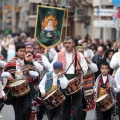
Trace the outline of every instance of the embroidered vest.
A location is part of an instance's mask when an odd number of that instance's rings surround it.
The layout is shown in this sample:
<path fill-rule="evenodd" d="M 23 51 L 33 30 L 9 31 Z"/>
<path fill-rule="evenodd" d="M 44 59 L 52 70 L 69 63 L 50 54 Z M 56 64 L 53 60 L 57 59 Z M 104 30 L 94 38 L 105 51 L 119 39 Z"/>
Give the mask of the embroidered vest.
<path fill-rule="evenodd" d="M 100 97 L 105 94 L 107 93 L 111 93 L 110 92 L 106 90 L 109 82 L 108 78 L 108 76 L 105 84 L 103 81 L 102 77 L 101 75 L 99 82 L 100 86 L 99 91 L 99 97 Z"/>
<path fill-rule="evenodd" d="M 58 59 L 61 63 L 62 61 L 63 67 L 64 71 L 65 70 L 66 64 L 66 51 L 65 50 L 63 51 L 58 53 Z M 80 55 L 78 51 L 77 54 L 77 66 L 81 67 L 80 66 L 78 62 L 80 62 Z M 73 51 L 72 54 L 72 61 L 75 57 L 75 51 Z M 73 63 L 74 65 L 75 67 L 75 59 Z"/>
<path fill-rule="evenodd" d="M 49 78 L 49 80 L 46 81 L 45 86 L 45 90 L 46 92 L 50 90 L 52 86 L 53 83 L 52 72 L 47 72 L 46 74 L 48 80 Z M 51 78 L 52 79 L 50 79 L 50 78 Z"/>

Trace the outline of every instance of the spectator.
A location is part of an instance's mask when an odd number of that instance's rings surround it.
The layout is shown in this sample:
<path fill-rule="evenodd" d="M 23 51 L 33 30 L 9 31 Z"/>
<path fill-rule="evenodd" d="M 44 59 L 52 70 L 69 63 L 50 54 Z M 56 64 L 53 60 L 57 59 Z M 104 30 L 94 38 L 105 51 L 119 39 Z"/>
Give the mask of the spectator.
<path fill-rule="evenodd" d="M 101 46 L 99 46 L 97 50 L 97 54 L 93 56 L 95 57 L 92 58 L 93 63 L 94 63 L 98 66 L 98 70 L 95 74 L 95 77 L 96 79 L 101 72 L 100 71 L 100 67 L 103 62 L 106 62 L 106 59 L 104 57 L 104 48 Z"/>
<path fill-rule="evenodd" d="M 120 40 L 118 40 L 117 39 L 116 44 L 117 50 L 116 48 L 115 52 L 120 52 Z"/>
<path fill-rule="evenodd" d="M 94 54 L 92 50 L 90 49 L 88 49 L 88 43 L 84 41 L 82 44 L 82 46 L 84 50 L 84 56 L 90 59 L 91 60 L 93 58 Z"/>
<path fill-rule="evenodd" d="M 109 65 L 110 67 L 110 62 L 114 53 L 114 50 L 112 49 L 108 49 L 107 51 L 106 49 L 105 56 L 106 61 Z M 113 69 L 111 67 L 109 73 L 111 76 L 113 73 Z"/>
<path fill-rule="evenodd" d="M 9 45 L 8 47 L 7 58 L 7 62 L 8 62 L 12 59 L 14 58 L 15 54 L 15 45 L 14 40 L 12 40 Z"/>

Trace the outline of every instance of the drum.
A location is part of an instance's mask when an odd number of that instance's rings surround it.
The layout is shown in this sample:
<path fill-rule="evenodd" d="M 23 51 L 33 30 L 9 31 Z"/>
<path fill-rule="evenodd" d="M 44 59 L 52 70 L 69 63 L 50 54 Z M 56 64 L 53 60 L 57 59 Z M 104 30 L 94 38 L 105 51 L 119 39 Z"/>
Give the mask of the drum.
<path fill-rule="evenodd" d="M 30 89 L 28 84 L 26 80 L 20 80 L 18 81 L 17 81 L 11 84 L 10 87 L 12 94 L 14 97 L 18 97 L 23 96 L 31 91 L 30 90 Z"/>
<path fill-rule="evenodd" d="M 111 100 L 109 95 L 107 94 L 104 95 L 98 98 L 96 102 L 97 106 L 99 106 L 100 110 L 103 112 L 110 110 L 115 104 L 116 103 Z"/>
<path fill-rule="evenodd" d="M 65 90 L 66 95 L 71 95 L 77 92 L 82 88 L 80 84 L 79 79 L 76 77 L 74 78 L 70 80 L 69 79 L 69 83 L 66 89 Z"/>
<path fill-rule="evenodd" d="M 88 74 L 83 75 L 83 82 L 84 94 L 85 96 L 89 96 L 92 95 L 93 88 L 94 84 L 94 74 L 91 72 L 86 73 Z"/>
<path fill-rule="evenodd" d="M 65 96 L 58 90 L 60 89 L 58 89 L 54 91 L 48 95 L 47 95 L 45 99 L 43 99 L 43 100 L 47 106 L 48 109 L 52 109 L 59 106 L 62 102 L 63 104 L 64 99 L 65 101 Z"/>

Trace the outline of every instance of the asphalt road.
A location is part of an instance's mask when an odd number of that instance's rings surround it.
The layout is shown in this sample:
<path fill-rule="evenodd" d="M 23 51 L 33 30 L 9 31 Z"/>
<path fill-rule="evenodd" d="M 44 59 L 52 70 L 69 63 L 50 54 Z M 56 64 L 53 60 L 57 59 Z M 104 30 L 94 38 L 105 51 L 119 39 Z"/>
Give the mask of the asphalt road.
<path fill-rule="evenodd" d="M 8 105 L 7 106 L 5 105 L 2 110 L 2 112 L 3 118 L 0 118 L 0 120 L 14 120 L 14 111 L 12 106 Z M 87 117 L 86 120 L 94 120 L 94 115 L 95 111 L 93 110 L 92 110 L 87 113 Z M 45 113 L 44 116 L 43 120 L 47 120 L 47 117 Z M 118 120 L 118 115 L 115 119 L 115 116 L 114 119 L 112 117 L 112 120 L 117 120 Z"/>

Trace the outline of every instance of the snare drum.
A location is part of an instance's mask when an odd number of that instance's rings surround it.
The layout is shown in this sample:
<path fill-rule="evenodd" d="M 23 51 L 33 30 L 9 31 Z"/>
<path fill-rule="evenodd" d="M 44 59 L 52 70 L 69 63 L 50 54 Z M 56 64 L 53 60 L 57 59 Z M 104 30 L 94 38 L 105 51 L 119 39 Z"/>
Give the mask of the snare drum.
<path fill-rule="evenodd" d="M 30 90 L 30 89 L 28 84 L 26 80 L 20 80 L 18 81 L 17 81 L 11 84 L 10 87 L 12 94 L 14 97 L 18 97 L 23 96 L 31 91 Z"/>
<path fill-rule="evenodd" d="M 43 100 L 47 106 L 47 108 L 52 109 L 59 106 L 62 102 L 63 104 L 64 99 L 65 101 L 65 97 L 58 89 L 54 91 L 48 95 L 47 95 L 45 99 L 43 99 Z"/>
<path fill-rule="evenodd" d="M 97 106 L 99 106 L 100 110 L 103 112 L 110 110 L 115 104 L 116 103 L 111 100 L 109 95 L 107 94 L 104 95 L 98 98 L 96 102 Z"/>
<path fill-rule="evenodd" d="M 69 79 L 69 83 L 66 89 L 65 90 L 66 95 L 71 95 L 77 92 L 81 89 L 81 86 L 78 78 L 76 77 L 74 78 L 70 80 Z"/>

